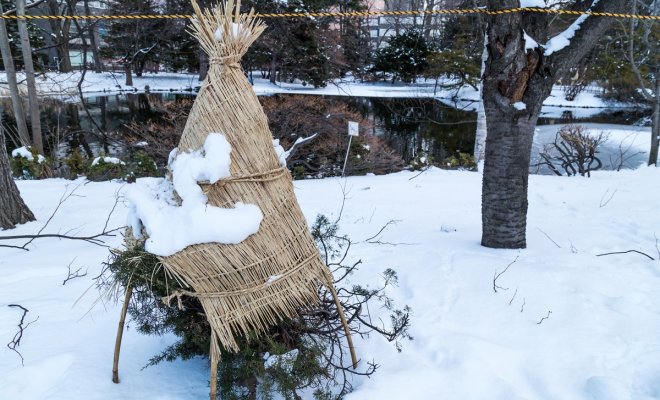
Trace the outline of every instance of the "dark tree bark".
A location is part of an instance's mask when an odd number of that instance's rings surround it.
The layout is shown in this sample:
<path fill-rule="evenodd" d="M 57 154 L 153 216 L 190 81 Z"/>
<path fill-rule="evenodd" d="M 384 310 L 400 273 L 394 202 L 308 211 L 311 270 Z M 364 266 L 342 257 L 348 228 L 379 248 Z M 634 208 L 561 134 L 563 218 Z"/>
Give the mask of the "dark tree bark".
<path fill-rule="evenodd" d="M 0 18 L 0 51 L 5 69 L 6 77 L 9 88 L 10 96 L 18 133 L 20 141 L 22 146 L 29 146 L 31 143 L 27 126 L 26 118 L 18 87 L 16 76 L 16 72 L 10 47 L 5 20 Z M 2 6 L 0 3 L 0 14 L 3 14 Z M 5 151 L 4 146 L 0 150 Z"/>
<path fill-rule="evenodd" d="M 12 176 L 5 144 L 4 131 L 0 125 L 0 228 L 5 229 L 10 229 L 15 227 L 15 225 L 24 223 L 35 220 L 34 216 L 22 199 Z"/>
<path fill-rule="evenodd" d="M 497 248 L 526 248 L 526 220 L 528 205 L 527 199 L 529 166 L 533 136 L 543 101 L 548 97 L 555 81 L 592 50 L 598 39 L 612 23 L 614 19 L 601 17 L 587 17 L 576 32 L 569 45 L 549 55 L 541 48 L 525 50 L 525 32 L 539 43 L 546 43 L 549 19 L 545 14 L 507 13 L 489 16 L 488 37 L 488 54 L 483 85 L 484 106 L 486 114 L 487 132 L 482 192 L 482 246 Z M 621 13 L 632 0 L 609 0 L 599 2 L 591 11 Z M 520 7 L 520 0 L 488 0 L 489 10 L 497 10 Z"/>
<path fill-rule="evenodd" d="M 655 95 L 653 106 L 652 124 L 651 135 L 651 147 L 650 149 L 648 165 L 658 165 L 658 153 L 660 145 L 660 79 L 656 78 Z"/>
<path fill-rule="evenodd" d="M 32 55 L 32 47 L 30 43 L 26 19 L 17 20 L 19 32 L 25 71 L 28 94 L 28 106 L 32 132 L 32 143 L 34 147 L 39 154 L 45 154 L 43 140 L 41 125 L 41 117 L 39 104 L 36 87 L 35 73 Z M 26 0 L 17 0 L 16 5 L 17 15 L 21 16 L 25 15 L 26 5 Z"/>
<path fill-rule="evenodd" d="M 50 19 L 49 22 L 57 44 L 56 48 L 58 53 L 58 68 L 60 72 L 71 72 L 72 69 L 69 52 L 70 48 L 69 40 L 71 25 L 71 20 L 69 19 L 60 20 L 56 19 Z M 66 12 L 60 9 L 60 3 L 56 0 L 48 0 L 48 9 L 51 15 L 66 15 Z"/>

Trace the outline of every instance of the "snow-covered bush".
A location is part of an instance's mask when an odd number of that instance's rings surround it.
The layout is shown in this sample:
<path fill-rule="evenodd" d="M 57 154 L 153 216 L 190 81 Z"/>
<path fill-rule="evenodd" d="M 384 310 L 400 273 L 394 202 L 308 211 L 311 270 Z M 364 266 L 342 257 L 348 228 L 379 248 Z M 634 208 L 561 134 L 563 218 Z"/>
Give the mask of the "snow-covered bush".
<path fill-rule="evenodd" d="M 50 177 L 51 171 L 49 160 L 39 153 L 34 148 L 25 146 L 13 150 L 11 153 L 11 158 L 10 162 L 12 173 L 16 178 L 23 179 L 41 179 Z"/>
<path fill-rule="evenodd" d="M 326 288 L 319 287 L 320 304 L 299 311 L 298 317 L 281 321 L 265 335 L 239 339 L 240 351 L 236 353 L 222 351 L 218 385 L 222 399 L 254 399 L 258 395 L 267 399 L 274 398 L 276 393 L 288 400 L 299 399 L 301 389 L 313 394 L 315 399 L 339 399 L 351 390 L 351 374 L 356 373 L 370 375 L 375 372 L 376 364 L 364 363 L 353 371 L 348 355 L 341 352 L 345 344 L 344 333 L 334 301 Z M 129 310 L 136 328 L 142 333 L 160 335 L 171 332 L 178 336 L 180 340 L 148 361 L 148 366 L 180 358 L 187 359 L 198 356 L 208 357 L 210 328 L 199 300 L 193 297 L 181 297 L 181 308 L 176 304 L 166 305 L 159 299 L 181 288 L 177 280 L 166 276 L 158 257 L 144 251 L 144 242 L 129 240 L 126 251 L 113 251 L 99 283 L 101 289 L 130 285 L 134 288 Z M 334 271 L 341 301 L 354 335 L 363 335 L 373 331 L 398 344 L 400 339 L 409 338 L 410 308 L 394 309 L 391 299 L 387 297 L 385 289 L 396 282 L 396 274 L 388 268 L 383 275 L 384 280 L 376 288 L 345 284 L 344 280 L 361 262 L 344 264 L 351 241 L 348 237 L 339 235 L 337 224 L 319 215 L 311 231 L 328 265 Z M 390 326 L 373 325 L 369 309 L 373 313 L 390 312 Z M 380 321 L 376 314 L 372 319 Z"/>
<path fill-rule="evenodd" d="M 87 172 L 87 178 L 92 181 L 103 181 L 115 179 L 121 179 L 125 178 L 127 170 L 125 163 L 116 157 L 98 156 L 92 160 Z"/>

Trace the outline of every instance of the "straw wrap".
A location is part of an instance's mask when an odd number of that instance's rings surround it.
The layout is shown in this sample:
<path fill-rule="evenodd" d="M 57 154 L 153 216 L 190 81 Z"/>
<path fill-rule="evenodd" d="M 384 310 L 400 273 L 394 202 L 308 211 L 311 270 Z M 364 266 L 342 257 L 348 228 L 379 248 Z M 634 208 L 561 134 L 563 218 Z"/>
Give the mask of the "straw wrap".
<path fill-rule="evenodd" d="M 231 145 L 231 176 L 214 184 L 201 184 L 211 206 L 233 207 L 236 202 L 258 205 L 264 216 L 258 232 L 237 245 L 210 243 L 190 246 L 171 256 L 161 258 L 165 267 L 185 282 L 193 290 L 174 293 L 164 301 L 185 295 L 196 296 L 200 300 L 212 329 L 212 336 L 227 350 L 238 351 L 237 336 L 264 332 L 283 318 L 293 317 L 300 308 L 318 302 L 319 285 L 332 286 L 332 276 L 320 256 L 295 196 L 290 174 L 280 163 L 274 149 L 267 119 L 255 94 L 240 66 L 240 59 L 265 28 L 262 22 L 255 19 L 253 13 L 231 15 L 235 5 L 231 2 L 203 12 L 193 1 L 196 16 L 192 19 L 193 33 L 211 60 L 208 77 L 202 86 L 188 118 L 179 146 L 179 152 L 200 149 L 210 132 L 221 132 Z M 221 39 L 215 38 L 218 30 L 222 33 Z"/>

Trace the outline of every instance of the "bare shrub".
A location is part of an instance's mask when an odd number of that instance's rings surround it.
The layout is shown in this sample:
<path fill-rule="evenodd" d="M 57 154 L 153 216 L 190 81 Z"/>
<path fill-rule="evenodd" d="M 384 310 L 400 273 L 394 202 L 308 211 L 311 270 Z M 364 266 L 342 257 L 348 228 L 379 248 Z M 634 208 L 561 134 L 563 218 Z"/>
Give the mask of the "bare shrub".
<path fill-rule="evenodd" d="M 289 148 L 298 138 L 307 138 L 317 133 L 316 138 L 296 148 L 288 159 L 288 166 L 293 169 L 295 177 L 319 177 L 340 175 L 348 144 L 347 125 L 348 121 L 357 121 L 360 125 L 360 136 L 353 138 L 346 170 L 347 174 L 363 174 L 369 172 L 381 174 L 402 170 L 404 164 L 402 158 L 392 150 L 383 139 L 366 133 L 372 128 L 371 123 L 362 117 L 360 113 L 350 109 L 348 105 L 342 102 L 317 96 L 294 95 L 296 96 L 273 96 L 260 99 L 268 118 L 270 128 L 274 138 L 279 140 L 284 148 Z"/>
<path fill-rule="evenodd" d="M 597 157 L 598 147 L 607 140 L 607 136 L 602 132 L 595 136 L 590 135 L 588 130 L 584 126 L 578 125 L 566 125 L 561 128 L 557 134 L 554 143 L 545 145 L 543 150 L 539 153 L 542 161 L 537 165 L 545 165 L 554 173 L 559 176 L 565 175 L 570 176 L 578 175 L 590 177 L 590 172 L 602 168 L 602 161 Z"/>

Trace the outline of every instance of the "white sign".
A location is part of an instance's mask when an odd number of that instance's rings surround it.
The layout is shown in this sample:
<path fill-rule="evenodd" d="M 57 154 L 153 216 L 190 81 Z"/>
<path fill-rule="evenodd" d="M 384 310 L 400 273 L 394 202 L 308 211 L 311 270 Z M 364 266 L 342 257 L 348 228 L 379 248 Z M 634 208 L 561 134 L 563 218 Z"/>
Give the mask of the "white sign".
<path fill-rule="evenodd" d="M 348 132 L 349 136 L 359 136 L 359 126 L 358 122 L 349 121 L 348 124 Z"/>

